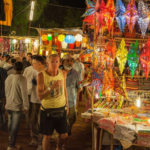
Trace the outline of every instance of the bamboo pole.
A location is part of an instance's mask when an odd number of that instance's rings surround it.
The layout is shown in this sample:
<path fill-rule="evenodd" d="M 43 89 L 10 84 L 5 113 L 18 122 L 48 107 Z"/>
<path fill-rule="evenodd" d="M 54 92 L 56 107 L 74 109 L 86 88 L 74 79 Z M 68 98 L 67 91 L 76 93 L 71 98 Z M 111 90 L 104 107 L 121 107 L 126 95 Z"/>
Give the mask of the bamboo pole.
<path fill-rule="evenodd" d="M 94 65 L 95 57 L 96 41 L 96 14 L 95 12 L 94 19 L 94 45 L 93 56 L 92 65 Z M 93 112 L 94 100 L 94 87 L 92 87 L 92 96 L 91 109 L 91 116 L 93 116 Z M 94 124 L 92 120 L 92 150 L 95 150 L 94 145 Z M 97 1 L 98 0 L 95 0 L 95 5 Z"/>

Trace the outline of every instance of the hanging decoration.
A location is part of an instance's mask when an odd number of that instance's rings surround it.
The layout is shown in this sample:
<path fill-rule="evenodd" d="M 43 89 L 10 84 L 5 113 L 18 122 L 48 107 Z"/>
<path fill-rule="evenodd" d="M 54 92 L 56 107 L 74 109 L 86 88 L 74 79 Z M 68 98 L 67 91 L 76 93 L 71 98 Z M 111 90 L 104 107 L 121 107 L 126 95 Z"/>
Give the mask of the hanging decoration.
<path fill-rule="evenodd" d="M 48 34 L 47 36 L 47 40 L 50 41 L 52 40 L 52 34 Z"/>
<path fill-rule="evenodd" d="M 138 14 L 134 0 L 130 0 L 128 5 L 127 6 L 125 14 L 126 21 L 129 29 L 130 33 L 132 33 L 133 29 L 138 18 Z"/>
<path fill-rule="evenodd" d="M 75 37 L 75 39 L 76 41 L 81 42 L 82 40 L 82 35 L 81 34 L 77 34 Z"/>
<path fill-rule="evenodd" d="M 65 35 L 61 34 L 58 36 L 58 40 L 61 42 L 63 42 L 65 39 Z"/>
<path fill-rule="evenodd" d="M 143 70 L 145 74 L 146 79 L 147 79 L 150 71 L 150 38 L 149 38 L 142 51 L 140 55 L 140 61 L 142 65 Z"/>
<path fill-rule="evenodd" d="M 98 20 L 99 25 L 102 27 L 104 23 L 103 24 L 104 20 L 104 16 L 106 8 L 106 6 L 104 0 L 97 0 L 96 7 L 95 5 L 96 16 Z"/>
<path fill-rule="evenodd" d="M 75 41 L 75 39 L 73 35 L 67 35 L 65 38 L 65 42 L 69 44 L 76 42 Z"/>
<path fill-rule="evenodd" d="M 45 34 L 44 33 L 41 37 L 42 42 L 43 41 L 47 41 L 47 35 Z"/>
<path fill-rule="evenodd" d="M 114 87 L 114 81 L 112 68 L 111 67 L 109 71 L 107 70 L 104 71 L 103 80 L 103 89 L 102 94 L 105 94 L 108 102 L 110 101 L 110 98 L 112 94 Z"/>
<path fill-rule="evenodd" d="M 62 49 L 66 49 L 68 45 L 68 42 L 67 44 L 64 40 L 63 42 L 61 42 Z"/>
<path fill-rule="evenodd" d="M 116 71 L 113 72 L 114 78 L 114 84 L 115 82 L 114 87 L 114 93 L 116 96 L 117 100 L 120 100 L 120 95 L 121 95 L 126 98 L 127 98 L 127 94 L 123 87 L 123 81 L 121 81 L 119 77 L 116 72 Z"/>
<path fill-rule="evenodd" d="M 86 4 L 88 8 L 88 10 L 81 16 L 84 17 L 91 15 L 95 13 L 95 3 L 94 2 L 90 0 L 86 0 Z"/>
<path fill-rule="evenodd" d="M 123 38 L 120 44 L 117 52 L 116 55 L 117 60 L 119 65 L 120 73 L 122 74 L 125 67 L 125 66 L 127 59 L 128 52 L 126 47 L 125 46 L 125 41 Z"/>
<path fill-rule="evenodd" d="M 108 0 L 106 6 L 105 13 L 104 17 L 105 15 L 105 19 L 108 29 L 109 33 L 115 16 L 115 10 L 114 1 L 112 0 Z"/>
<path fill-rule="evenodd" d="M 139 58 L 138 49 L 137 50 L 138 44 L 138 40 L 134 45 L 131 43 L 128 54 L 127 58 L 130 71 L 131 77 L 133 78 L 135 71 L 138 65 Z"/>
<path fill-rule="evenodd" d="M 138 22 L 143 38 L 144 37 L 146 32 L 149 25 L 149 21 L 150 21 L 148 17 L 149 13 L 149 9 L 147 4 L 142 1 L 144 0 L 140 0 L 138 3 L 138 13 L 139 17 Z"/>
<path fill-rule="evenodd" d="M 116 51 L 117 47 L 116 49 L 116 44 L 115 40 L 110 40 L 106 48 L 106 52 L 105 50 L 106 55 L 107 55 L 113 59 L 114 61 L 116 56 Z"/>
<path fill-rule="evenodd" d="M 122 0 L 117 0 L 116 3 L 116 7 L 115 14 L 117 22 L 119 26 L 121 32 L 123 33 L 124 32 L 124 28 L 126 23 L 126 19 L 124 14 L 125 14 L 126 9 L 123 3 L 122 4 Z"/>

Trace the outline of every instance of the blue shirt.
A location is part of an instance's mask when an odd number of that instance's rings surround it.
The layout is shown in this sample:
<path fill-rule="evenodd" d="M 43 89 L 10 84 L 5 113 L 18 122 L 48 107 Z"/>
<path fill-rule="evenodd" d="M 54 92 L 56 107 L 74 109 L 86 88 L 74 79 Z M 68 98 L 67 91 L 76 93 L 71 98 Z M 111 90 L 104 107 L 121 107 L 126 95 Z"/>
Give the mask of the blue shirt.
<path fill-rule="evenodd" d="M 7 71 L 4 69 L 0 67 L 0 99 L 1 101 L 4 97 L 5 99 L 5 81 L 7 77 Z"/>
<path fill-rule="evenodd" d="M 81 86 L 80 84 L 77 84 L 82 80 L 80 75 L 75 69 L 71 69 L 71 71 L 67 74 L 66 83 L 67 92 L 68 98 L 69 108 L 71 108 L 75 106 L 77 101 L 77 89 L 82 87 Z"/>

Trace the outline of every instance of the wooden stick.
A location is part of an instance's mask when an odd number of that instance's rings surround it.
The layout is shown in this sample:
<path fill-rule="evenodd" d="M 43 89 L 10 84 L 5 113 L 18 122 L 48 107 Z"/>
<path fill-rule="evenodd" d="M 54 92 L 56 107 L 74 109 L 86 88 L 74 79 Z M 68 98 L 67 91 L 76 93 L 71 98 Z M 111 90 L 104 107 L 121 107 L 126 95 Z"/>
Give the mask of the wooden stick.
<path fill-rule="evenodd" d="M 113 140 L 113 134 L 111 134 L 111 150 L 113 150 L 114 143 Z"/>
<path fill-rule="evenodd" d="M 100 133 L 99 146 L 99 150 L 103 149 L 102 148 L 102 139 L 103 133 L 103 129 L 101 129 Z"/>

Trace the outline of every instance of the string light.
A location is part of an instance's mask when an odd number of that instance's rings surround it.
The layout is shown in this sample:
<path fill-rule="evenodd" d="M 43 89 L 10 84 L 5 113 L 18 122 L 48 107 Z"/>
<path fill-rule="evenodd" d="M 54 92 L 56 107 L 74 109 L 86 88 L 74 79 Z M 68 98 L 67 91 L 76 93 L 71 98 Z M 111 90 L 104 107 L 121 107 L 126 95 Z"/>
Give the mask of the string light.
<path fill-rule="evenodd" d="M 35 1 L 32 1 L 31 3 L 31 7 L 29 20 L 32 21 L 33 20 L 33 16 L 34 12 Z"/>

